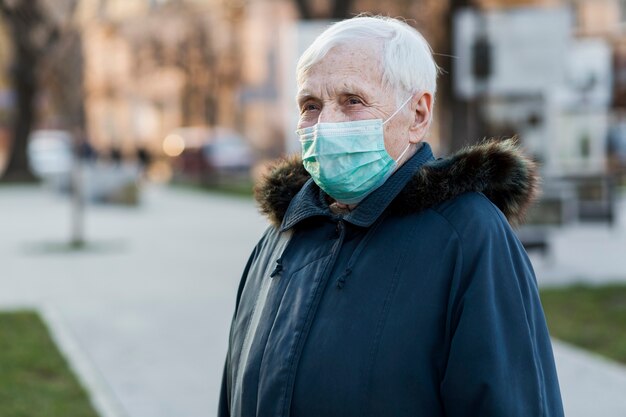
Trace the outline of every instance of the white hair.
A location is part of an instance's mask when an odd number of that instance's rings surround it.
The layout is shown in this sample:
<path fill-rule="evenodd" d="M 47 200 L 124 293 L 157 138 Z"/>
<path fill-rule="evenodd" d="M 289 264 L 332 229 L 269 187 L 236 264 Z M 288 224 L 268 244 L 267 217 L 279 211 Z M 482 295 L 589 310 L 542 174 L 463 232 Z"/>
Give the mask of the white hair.
<path fill-rule="evenodd" d="M 393 18 L 381 16 L 358 16 L 354 18 L 341 21 L 332 25 L 319 36 L 315 40 L 301 56 L 297 65 L 296 73 L 298 85 L 302 85 L 303 78 L 308 70 L 317 63 L 334 47 L 347 44 L 356 45 L 370 44 L 376 40 L 382 41 L 382 57 L 381 62 L 383 74 L 383 83 L 395 90 L 396 99 L 399 103 L 407 99 L 407 94 L 413 94 L 419 91 L 428 91 L 435 98 L 438 68 L 433 58 L 431 47 L 420 33 L 403 21 Z"/>

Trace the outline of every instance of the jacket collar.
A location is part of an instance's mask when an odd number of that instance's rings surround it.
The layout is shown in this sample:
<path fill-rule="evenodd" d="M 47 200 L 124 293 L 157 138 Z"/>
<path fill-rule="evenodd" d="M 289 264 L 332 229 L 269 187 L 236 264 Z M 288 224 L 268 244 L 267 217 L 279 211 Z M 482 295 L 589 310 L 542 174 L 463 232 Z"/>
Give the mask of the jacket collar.
<path fill-rule="evenodd" d="M 430 146 L 425 142 L 412 157 L 387 179 L 385 183 L 370 194 L 349 213 L 342 216 L 343 220 L 357 226 L 370 227 L 405 186 L 419 168 L 426 162 L 434 159 Z M 339 217 L 331 212 L 326 201 L 326 194 L 310 178 L 292 201 L 285 214 L 280 229 L 282 231 L 287 230 L 306 218 L 316 216 Z"/>
<path fill-rule="evenodd" d="M 347 221 L 358 226 L 369 226 L 387 209 L 394 212 L 404 214 L 419 212 L 467 192 L 480 192 L 485 194 L 505 215 L 514 226 L 523 220 L 526 211 L 536 197 L 538 180 L 536 165 L 524 155 L 514 140 L 504 140 L 491 140 L 466 148 L 447 158 L 434 160 L 430 147 L 426 144 L 381 186 L 360 203 L 353 211 L 342 217 Z M 262 212 L 267 215 L 274 225 L 284 230 L 289 229 L 302 220 L 314 216 L 339 217 L 331 212 L 326 201 L 325 195 L 310 178 L 298 156 L 277 161 L 256 189 L 256 197 Z"/>

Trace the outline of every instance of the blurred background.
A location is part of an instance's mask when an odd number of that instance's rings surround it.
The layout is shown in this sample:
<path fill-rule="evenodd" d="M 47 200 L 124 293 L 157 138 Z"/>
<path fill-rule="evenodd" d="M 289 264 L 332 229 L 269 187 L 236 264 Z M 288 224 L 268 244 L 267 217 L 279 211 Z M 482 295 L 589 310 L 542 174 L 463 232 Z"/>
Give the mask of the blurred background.
<path fill-rule="evenodd" d="M 0 0 L 0 333 L 0 368 L 14 370 L 0 379 L 0 416 L 201 416 L 214 415 L 237 284 L 248 255 L 268 223 L 255 210 L 251 189 L 269 160 L 298 151 L 295 66 L 300 53 L 331 23 L 363 12 L 404 17 L 428 39 L 441 69 L 432 131 L 427 140 L 440 157 L 488 137 L 517 137 L 525 152 L 539 163 L 543 180 L 541 197 L 518 232 L 533 261 L 555 347 L 567 416 L 626 416 L 626 148 L 626 1 L 620 0 L 169 0 Z M 72 389 L 50 391 L 51 381 L 62 382 Z M 55 361 L 36 362 L 58 348 Z M 71 409 L 82 396 L 85 409 Z"/>

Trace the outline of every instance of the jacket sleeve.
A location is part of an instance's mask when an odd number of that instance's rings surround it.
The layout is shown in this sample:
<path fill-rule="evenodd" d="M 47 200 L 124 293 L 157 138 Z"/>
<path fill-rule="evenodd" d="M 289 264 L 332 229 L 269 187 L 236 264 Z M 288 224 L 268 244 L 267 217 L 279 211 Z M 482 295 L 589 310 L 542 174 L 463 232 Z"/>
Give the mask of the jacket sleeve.
<path fill-rule="evenodd" d="M 218 417 L 230 417 L 230 392 L 231 388 L 230 373 L 230 358 L 231 344 L 229 340 L 228 351 L 226 357 L 222 379 L 218 408 Z M 231 333 L 232 331 L 232 323 L 236 316 L 242 294 L 251 266 L 256 258 L 260 247 L 267 234 L 267 232 L 261 239 L 254 249 L 248 260 L 243 272 L 239 285 L 236 299 L 235 310 L 231 324 Z"/>
<path fill-rule="evenodd" d="M 460 258 L 451 286 L 446 325 L 448 356 L 440 387 L 443 404 L 448 417 L 563 417 L 563 411 L 551 344 L 532 267 L 522 246 L 501 214 L 497 214 L 489 220 L 470 222 L 456 230 L 460 247 Z"/>

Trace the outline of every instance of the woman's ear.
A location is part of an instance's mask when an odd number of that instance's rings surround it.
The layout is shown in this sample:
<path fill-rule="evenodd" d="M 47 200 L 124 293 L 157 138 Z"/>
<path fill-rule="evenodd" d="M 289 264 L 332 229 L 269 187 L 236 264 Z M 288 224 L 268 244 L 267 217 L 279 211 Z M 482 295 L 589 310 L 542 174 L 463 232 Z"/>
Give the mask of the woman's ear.
<path fill-rule="evenodd" d="M 414 95 L 410 105 L 414 118 L 409 130 L 410 135 L 409 142 L 416 144 L 423 140 L 429 129 L 431 121 L 433 98 L 431 93 L 427 92 L 416 92 Z"/>

